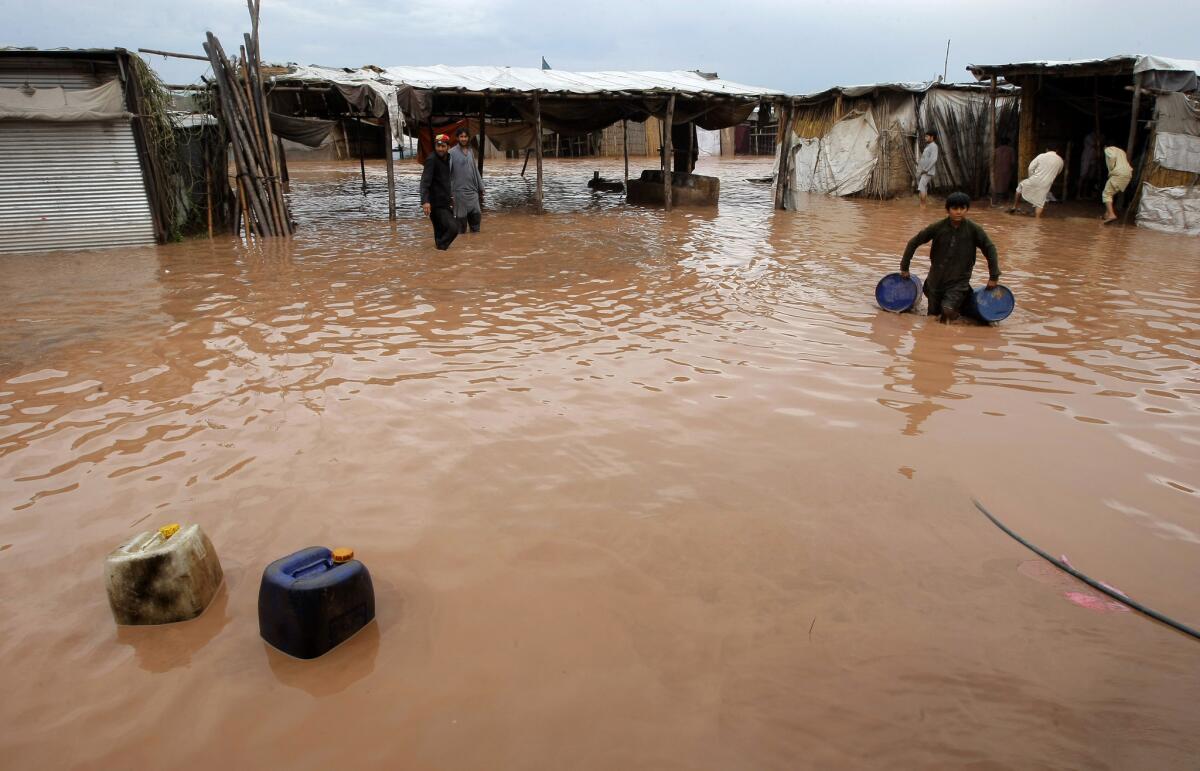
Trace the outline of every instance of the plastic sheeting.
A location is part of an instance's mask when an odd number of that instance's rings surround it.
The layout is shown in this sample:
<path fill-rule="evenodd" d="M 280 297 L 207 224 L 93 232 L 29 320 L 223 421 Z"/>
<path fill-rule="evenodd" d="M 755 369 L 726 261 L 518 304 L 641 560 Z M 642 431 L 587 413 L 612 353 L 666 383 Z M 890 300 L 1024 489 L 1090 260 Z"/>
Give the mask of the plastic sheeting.
<path fill-rule="evenodd" d="M 846 116 L 837 122 L 822 139 L 797 139 L 794 148 L 792 192 L 811 192 L 843 196 L 859 192 L 865 188 L 878 159 L 879 132 L 870 112 L 858 112 Z"/>
<path fill-rule="evenodd" d="M 1200 235 L 1200 189 L 1195 186 L 1159 188 L 1144 182 L 1136 221 L 1139 226 L 1161 231 L 1191 235 Z"/>
<path fill-rule="evenodd" d="M 1200 136 L 1195 136 L 1159 131 L 1155 133 L 1154 160 L 1165 168 L 1200 174 Z"/>
<path fill-rule="evenodd" d="M 126 111 L 124 95 L 120 82 L 114 79 L 96 88 L 77 90 L 66 90 L 61 87 L 51 87 L 26 90 L 22 88 L 0 88 L 0 120 L 29 120 L 59 122 L 106 121 L 130 119 L 132 115 Z"/>

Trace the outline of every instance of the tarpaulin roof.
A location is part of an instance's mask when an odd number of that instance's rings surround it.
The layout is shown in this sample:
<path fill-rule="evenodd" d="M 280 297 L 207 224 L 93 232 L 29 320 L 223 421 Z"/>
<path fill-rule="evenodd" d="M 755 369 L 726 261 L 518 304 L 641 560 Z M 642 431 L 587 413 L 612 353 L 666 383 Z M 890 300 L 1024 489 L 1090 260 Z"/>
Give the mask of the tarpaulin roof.
<path fill-rule="evenodd" d="M 1200 61 L 1180 59 L 1141 54 L 1123 54 L 1101 59 L 1056 60 L 1041 60 L 989 65 L 968 65 L 967 69 L 980 80 L 996 75 L 1002 76 L 1046 72 L 1067 74 L 1072 70 L 1097 70 L 1104 69 L 1116 72 L 1128 71 L 1132 73 L 1151 71 L 1200 73 Z"/>
<path fill-rule="evenodd" d="M 324 67 L 291 65 L 286 74 L 277 75 L 277 79 L 359 83 L 371 81 L 426 90 L 441 90 L 498 94 L 573 94 L 577 95 L 666 94 L 673 93 L 701 97 L 759 98 L 785 96 L 782 91 L 737 83 L 717 78 L 711 79 L 691 71 L 620 71 L 574 72 L 532 68 L 485 66 L 397 66 L 382 68 L 371 67 L 352 70 Z"/>
<path fill-rule="evenodd" d="M 968 91 L 981 91 L 987 87 L 978 83 L 944 83 L 936 81 L 925 81 L 923 82 L 892 82 L 847 86 L 836 86 L 817 92 L 793 97 L 793 102 L 800 104 L 811 104 L 823 102 L 835 98 L 840 95 L 851 98 L 858 98 L 878 92 L 905 92 L 922 94 L 934 88 L 945 90 Z M 1000 90 L 1011 91 L 1015 90 L 1010 86 L 1005 86 Z"/>

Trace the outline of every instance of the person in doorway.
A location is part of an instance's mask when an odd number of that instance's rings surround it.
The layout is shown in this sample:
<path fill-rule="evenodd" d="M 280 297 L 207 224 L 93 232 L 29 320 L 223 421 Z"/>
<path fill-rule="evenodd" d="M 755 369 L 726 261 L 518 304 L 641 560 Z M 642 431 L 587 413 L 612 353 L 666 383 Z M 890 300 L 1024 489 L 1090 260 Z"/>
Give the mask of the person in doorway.
<path fill-rule="evenodd" d="M 1104 147 L 1104 136 L 1093 130 L 1084 136 L 1080 158 L 1080 167 L 1077 191 L 1077 196 L 1081 198 L 1090 193 L 1094 193 L 1099 174 L 1099 149 Z"/>
<path fill-rule="evenodd" d="M 449 137 L 445 134 L 438 134 L 435 138 L 435 151 L 426 157 L 420 185 L 420 199 L 423 211 L 430 219 L 433 225 L 435 240 L 435 245 L 438 250 L 447 250 L 458 234 L 458 227 L 454 217 L 450 165 L 448 153 Z"/>
<path fill-rule="evenodd" d="M 926 131 L 924 137 L 926 144 L 918 163 L 918 180 L 917 184 L 920 206 L 925 209 L 927 203 L 928 190 L 933 179 L 935 167 L 939 156 L 939 149 L 936 143 L 936 134 L 932 131 Z"/>
<path fill-rule="evenodd" d="M 1007 137 L 1001 137 L 995 151 L 994 159 L 995 177 L 995 196 L 1006 196 L 1011 188 L 1013 173 L 1016 163 L 1014 150 Z"/>
<path fill-rule="evenodd" d="M 1102 220 L 1107 223 L 1117 219 L 1114 208 L 1113 200 L 1115 195 L 1123 193 L 1131 181 L 1133 170 L 1123 149 L 1115 146 L 1104 147 L 1104 156 L 1109 176 L 1102 192 L 1102 201 L 1105 205 L 1106 210 Z"/>
<path fill-rule="evenodd" d="M 938 315 L 941 321 L 948 323 L 958 318 L 963 304 L 971 290 L 969 283 L 977 257 L 976 250 L 982 251 L 987 259 L 989 274 L 987 289 L 996 288 L 1000 276 L 997 249 L 981 226 L 965 217 L 971 205 L 969 196 L 962 192 L 953 192 L 945 201 L 947 217 L 924 228 L 907 243 L 900 265 L 900 274 L 908 279 L 911 261 L 917 248 L 931 241 L 930 254 L 931 267 L 922 290 L 928 301 L 928 315 Z"/>
<path fill-rule="evenodd" d="M 481 207 L 484 191 L 482 180 L 473 152 L 470 147 L 470 136 L 466 127 L 458 129 L 456 135 L 457 143 L 449 151 L 452 191 L 454 202 L 454 214 L 460 233 L 466 233 L 469 228 L 472 233 L 480 232 L 481 216 Z"/>
<path fill-rule="evenodd" d="M 1064 161 L 1056 152 L 1057 146 L 1049 144 L 1045 152 L 1033 158 L 1028 168 L 1029 176 L 1018 184 L 1010 214 L 1018 210 L 1020 199 L 1023 199 L 1034 207 L 1036 217 L 1040 219 L 1043 215 L 1046 202 L 1050 195 L 1051 186 L 1064 167 Z"/>

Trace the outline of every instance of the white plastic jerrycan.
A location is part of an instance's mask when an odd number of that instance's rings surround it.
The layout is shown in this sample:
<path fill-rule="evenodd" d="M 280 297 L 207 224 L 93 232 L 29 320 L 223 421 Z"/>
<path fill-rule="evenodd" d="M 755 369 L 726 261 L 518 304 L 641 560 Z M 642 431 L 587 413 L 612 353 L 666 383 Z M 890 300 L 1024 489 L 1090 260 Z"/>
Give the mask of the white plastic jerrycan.
<path fill-rule="evenodd" d="M 109 601 L 115 621 L 123 625 L 143 625 L 162 624 L 188 620 L 200 615 L 212 600 L 223 579 L 223 573 L 215 548 L 198 524 L 187 525 L 171 524 L 157 530 L 140 533 L 113 551 L 106 559 L 105 577 Z"/>

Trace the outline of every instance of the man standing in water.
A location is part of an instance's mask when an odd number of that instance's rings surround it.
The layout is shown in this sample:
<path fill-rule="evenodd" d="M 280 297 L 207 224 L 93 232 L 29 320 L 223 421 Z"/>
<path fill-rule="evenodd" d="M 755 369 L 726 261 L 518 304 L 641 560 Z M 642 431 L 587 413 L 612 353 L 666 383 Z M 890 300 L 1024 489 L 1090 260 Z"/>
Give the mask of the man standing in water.
<path fill-rule="evenodd" d="M 928 189 L 933 179 L 935 167 L 939 156 L 939 149 L 936 143 L 936 134 L 932 131 L 926 131 L 924 136 L 926 144 L 918 163 L 918 179 L 917 183 L 920 207 L 925 208 L 927 204 Z"/>
<path fill-rule="evenodd" d="M 1000 273 L 996 248 L 981 226 L 966 218 L 971 199 L 964 192 L 954 192 L 946 200 L 947 217 L 924 228 L 909 241 L 901 261 L 900 274 L 908 279 L 910 263 L 915 252 L 920 245 L 931 242 L 930 254 L 931 268 L 922 290 L 928 299 L 928 315 L 939 315 L 941 321 L 949 323 L 959 317 L 961 307 L 970 290 L 969 283 L 976 260 L 976 249 L 983 251 L 988 263 L 989 277 L 987 288 L 996 288 Z"/>
<path fill-rule="evenodd" d="M 474 233 L 480 231 L 481 215 L 481 204 L 484 193 L 482 181 L 473 153 L 470 148 L 470 136 L 466 127 L 457 130 L 457 144 L 449 151 L 453 200 L 454 198 L 454 214 L 460 233 L 466 233 L 468 228 Z"/>
<path fill-rule="evenodd" d="M 458 227 L 454 218 L 450 166 L 448 154 L 449 137 L 445 134 L 438 134 L 435 139 L 435 151 L 426 157 L 420 185 L 420 198 L 423 212 L 430 217 L 434 229 L 435 245 L 438 250 L 447 250 L 458 234 Z"/>

